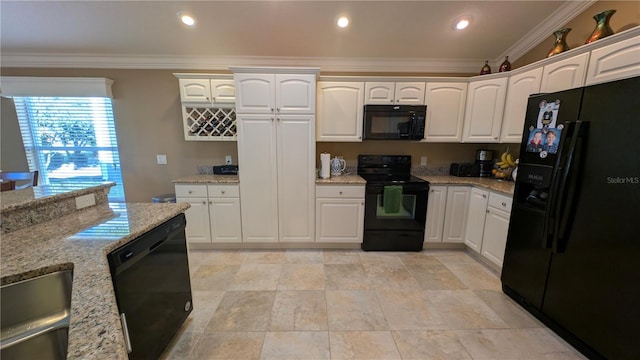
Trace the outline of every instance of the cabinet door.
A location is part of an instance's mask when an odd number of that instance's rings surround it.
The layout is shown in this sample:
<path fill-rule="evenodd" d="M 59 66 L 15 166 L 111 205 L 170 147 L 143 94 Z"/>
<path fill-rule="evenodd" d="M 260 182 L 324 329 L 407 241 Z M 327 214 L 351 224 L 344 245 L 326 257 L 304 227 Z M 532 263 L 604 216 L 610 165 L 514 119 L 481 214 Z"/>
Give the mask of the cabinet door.
<path fill-rule="evenodd" d="M 468 186 L 449 186 L 447 190 L 447 202 L 445 216 L 445 220 L 443 232 L 443 242 L 450 243 L 463 243 L 465 239 L 465 235 L 469 203 L 470 191 Z"/>
<path fill-rule="evenodd" d="M 211 242 L 242 242 L 241 231 L 241 223 L 240 202 L 240 198 L 211 198 L 209 201 L 209 219 L 211 226 Z"/>
<path fill-rule="evenodd" d="M 282 114 L 315 114 L 316 90 L 316 78 L 315 74 L 297 74 L 293 75 L 283 74 L 275 74 L 276 84 L 276 112 Z"/>
<path fill-rule="evenodd" d="M 587 67 L 587 64 L 589 53 L 585 53 L 580 55 L 552 63 L 544 66 L 541 87 L 541 92 L 555 92 L 584 86 Z"/>
<path fill-rule="evenodd" d="M 365 82 L 365 104 L 384 104 L 386 105 L 394 103 L 395 97 L 394 99 L 395 86 L 395 82 Z"/>
<path fill-rule="evenodd" d="M 227 80 L 213 79 L 210 81 L 211 85 L 211 94 L 214 105 L 232 104 L 235 103 L 235 91 L 234 80 Z"/>
<path fill-rule="evenodd" d="M 506 94 L 507 78 L 503 78 L 470 82 L 468 89 L 463 140 L 465 142 L 485 142 L 494 143 L 498 142 L 503 115 Z"/>
<path fill-rule="evenodd" d="M 207 202 L 208 198 L 177 198 L 177 202 L 182 203 L 187 203 L 191 204 L 191 207 L 185 211 L 185 215 L 187 223 L 185 232 L 187 241 L 193 243 L 211 243 L 209 216 L 209 210 Z"/>
<path fill-rule="evenodd" d="M 185 103 L 202 104 L 206 104 L 210 105 L 212 100 L 211 95 L 210 79 L 179 79 L 179 83 L 181 102 Z"/>
<path fill-rule="evenodd" d="M 509 224 L 509 213 L 492 207 L 488 207 L 486 215 L 484 230 L 484 234 L 481 252 L 482 255 L 493 263 L 502 268 Z"/>
<path fill-rule="evenodd" d="M 542 76 L 542 68 L 540 67 L 523 73 L 511 76 L 508 83 L 506 101 L 501 133 L 500 142 L 517 143 L 521 142 L 522 138 L 524 123 L 529 94 L 539 93 Z"/>
<path fill-rule="evenodd" d="M 274 88 L 275 76 L 272 74 L 250 74 L 240 73 L 234 75 L 235 83 L 236 109 L 236 113 L 273 113 L 275 110 L 275 86 Z"/>
<path fill-rule="evenodd" d="M 278 199 L 275 116 L 270 114 L 261 115 L 239 114 L 237 118 L 239 126 L 238 139 L 238 163 L 242 165 L 242 171 L 239 172 L 241 212 L 242 216 L 242 234 L 244 242 L 276 242 L 278 238 L 278 208 L 277 203 Z"/>
<path fill-rule="evenodd" d="M 484 226 L 485 226 L 485 219 L 488 201 L 488 191 L 475 188 L 472 188 L 470 194 L 468 218 L 467 222 L 465 238 L 465 244 L 470 248 L 479 254 L 482 246 Z"/>
<path fill-rule="evenodd" d="M 309 242 L 314 241 L 315 231 L 315 127 L 313 115 L 277 115 L 277 156 L 278 190 L 279 240 L 285 242 Z M 243 164 L 243 169 L 247 168 Z"/>
<path fill-rule="evenodd" d="M 334 141 L 357 142 L 362 141 L 363 111 L 364 99 L 364 82 L 318 82 L 316 126 L 316 141 Z"/>
<path fill-rule="evenodd" d="M 425 138 L 427 142 L 460 142 L 462 139 L 462 132 L 465 110 L 465 103 L 467 91 L 467 83 L 426 83 L 426 91 L 425 100 L 427 107 L 427 114 L 425 132 Z"/>
<path fill-rule="evenodd" d="M 346 199 L 322 198 L 316 200 L 316 242 L 332 242 L 361 243 L 363 238 L 364 218 L 364 199 Z"/>
<path fill-rule="evenodd" d="M 622 41 L 591 51 L 585 86 L 632 77 L 640 75 L 640 35 L 636 37 Z"/>
<path fill-rule="evenodd" d="M 447 193 L 447 186 L 431 186 L 429 192 L 427 208 L 427 212 L 425 234 L 425 242 L 442 242 L 442 238 L 445 216 Z"/>
<path fill-rule="evenodd" d="M 425 82 L 395 82 L 395 93 L 394 97 L 397 104 L 420 105 L 424 105 L 425 93 Z"/>

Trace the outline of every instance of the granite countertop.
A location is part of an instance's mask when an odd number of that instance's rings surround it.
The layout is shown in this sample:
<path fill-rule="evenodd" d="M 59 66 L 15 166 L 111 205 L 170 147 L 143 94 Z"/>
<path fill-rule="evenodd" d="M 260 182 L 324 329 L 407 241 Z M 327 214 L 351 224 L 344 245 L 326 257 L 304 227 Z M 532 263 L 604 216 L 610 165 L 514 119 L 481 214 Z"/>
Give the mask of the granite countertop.
<path fill-rule="evenodd" d="M 68 186 L 46 185 L 25 188 L 20 190 L 8 191 L 0 193 L 1 205 L 2 212 L 16 210 L 21 208 L 39 206 L 43 204 L 55 201 L 59 201 L 66 198 L 71 198 L 90 193 L 95 192 L 101 189 L 105 191 L 116 184 L 113 182 L 105 182 L 103 184 L 82 189 L 70 190 Z"/>
<path fill-rule="evenodd" d="M 235 184 L 239 183 L 239 179 L 238 175 L 225 175 L 203 174 L 197 174 L 179 178 L 172 181 L 172 182 L 177 184 L 182 183 L 191 183 L 214 184 Z"/>
<path fill-rule="evenodd" d="M 339 176 L 333 176 L 327 179 L 318 178 L 317 177 L 315 181 L 316 185 L 365 185 L 366 181 L 358 175 L 352 175 L 350 174 L 346 175 L 344 174 Z"/>
<path fill-rule="evenodd" d="M 189 204 L 166 204 L 141 203 L 139 204 L 114 204 L 92 207 L 56 219 L 31 226 L 2 235 L 0 268 L 2 285 L 64 269 L 73 269 L 73 281 L 68 353 L 68 359 L 128 359 L 126 351 L 108 263 L 106 255 L 110 252 L 127 243 L 169 219 L 185 211 Z"/>
<path fill-rule="evenodd" d="M 472 177 L 460 177 L 445 175 L 440 175 L 436 176 L 432 175 L 416 175 L 417 177 L 427 181 L 432 185 L 443 185 L 447 184 L 460 185 L 469 185 L 482 187 L 492 191 L 500 192 L 510 196 L 513 195 L 515 183 L 512 181 L 505 181 L 488 178 Z"/>

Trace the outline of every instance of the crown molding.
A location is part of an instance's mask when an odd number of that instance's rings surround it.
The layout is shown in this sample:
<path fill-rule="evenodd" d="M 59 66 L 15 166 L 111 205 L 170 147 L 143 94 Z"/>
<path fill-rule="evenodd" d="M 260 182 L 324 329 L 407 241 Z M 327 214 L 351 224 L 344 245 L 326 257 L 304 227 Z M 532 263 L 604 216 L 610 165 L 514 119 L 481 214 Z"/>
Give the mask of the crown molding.
<path fill-rule="evenodd" d="M 184 70 L 221 70 L 228 71 L 230 67 L 317 67 L 323 72 L 409 72 L 442 73 L 475 73 L 484 60 L 436 59 L 390 58 L 332 58 L 310 57 L 198 57 L 190 56 L 140 56 L 122 55 L 118 56 L 93 54 L 46 54 L 34 53 L 10 54 L 2 53 L 1 58 L 2 67 L 11 68 L 86 68 L 109 69 L 161 69 Z"/>
<path fill-rule="evenodd" d="M 561 28 L 596 2 L 598 0 L 587 0 L 583 1 L 567 1 L 562 5 L 552 14 L 542 21 L 538 27 L 534 28 L 497 58 L 493 61 L 496 66 L 502 62 L 505 56 L 509 56 L 511 61 L 515 61 L 537 46 L 557 30 Z"/>

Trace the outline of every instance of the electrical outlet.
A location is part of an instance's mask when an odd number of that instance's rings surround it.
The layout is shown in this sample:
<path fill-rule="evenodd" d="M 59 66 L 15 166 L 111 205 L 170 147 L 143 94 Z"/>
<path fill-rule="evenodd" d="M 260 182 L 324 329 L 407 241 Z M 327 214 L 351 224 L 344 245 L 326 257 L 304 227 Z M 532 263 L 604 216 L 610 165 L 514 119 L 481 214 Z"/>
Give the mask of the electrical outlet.
<path fill-rule="evenodd" d="M 76 197 L 75 200 L 77 210 L 92 206 L 96 204 L 95 197 L 96 196 L 92 193 Z"/>
<path fill-rule="evenodd" d="M 166 155 L 157 155 L 157 164 L 162 165 L 166 165 L 167 163 L 167 159 Z"/>
<path fill-rule="evenodd" d="M 426 166 L 427 164 L 427 156 L 421 156 L 420 161 L 420 165 L 422 166 Z"/>
<path fill-rule="evenodd" d="M 225 163 L 229 165 L 230 164 L 232 164 L 232 159 L 231 155 L 226 155 L 225 158 Z"/>

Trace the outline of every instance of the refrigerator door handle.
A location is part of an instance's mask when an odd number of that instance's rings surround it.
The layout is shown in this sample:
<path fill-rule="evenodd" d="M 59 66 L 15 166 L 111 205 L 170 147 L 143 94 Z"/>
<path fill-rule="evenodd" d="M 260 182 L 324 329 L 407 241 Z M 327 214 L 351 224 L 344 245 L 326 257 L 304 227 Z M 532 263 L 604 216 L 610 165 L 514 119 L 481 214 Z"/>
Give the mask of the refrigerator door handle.
<path fill-rule="evenodd" d="M 553 231 L 553 251 L 556 253 L 564 252 L 566 244 L 566 237 L 567 229 L 574 213 L 573 209 L 575 205 L 577 186 L 577 178 L 578 166 L 582 159 L 581 152 L 585 147 L 582 145 L 586 139 L 589 126 L 589 122 L 580 121 L 576 121 L 567 156 L 558 192 L 560 198 L 556 205 L 554 226 Z"/>
<path fill-rule="evenodd" d="M 547 208 L 544 215 L 542 248 L 553 248 L 557 239 L 557 234 L 558 224 L 562 202 L 562 198 L 567 179 L 576 147 L 577 139 L 577 135 L 580 125 L 580 120 L 575 122 L 565 122 L 566 129 L 561 136 L 560 145 L 556 162 L 552 175 Z"/>

